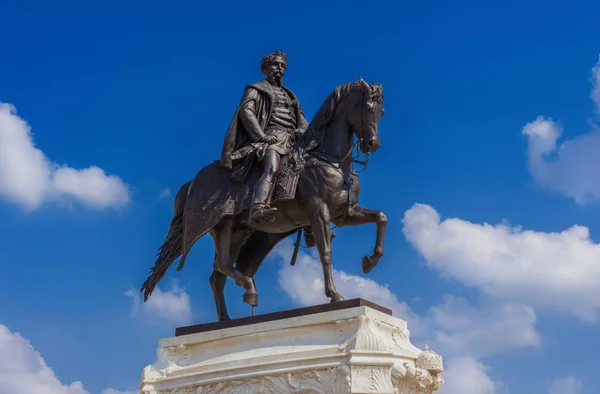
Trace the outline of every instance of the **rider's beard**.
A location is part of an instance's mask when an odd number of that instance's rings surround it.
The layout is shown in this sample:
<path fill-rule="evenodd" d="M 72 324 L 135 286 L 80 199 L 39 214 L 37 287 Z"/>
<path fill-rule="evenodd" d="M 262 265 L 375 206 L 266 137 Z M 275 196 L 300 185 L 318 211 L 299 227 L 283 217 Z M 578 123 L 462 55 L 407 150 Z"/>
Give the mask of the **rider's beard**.
<path fill-rule="evenodd" d="M 279 86 L 282 85 L 283 75 L 284 74 L 279 72 L 275 72 L 272 74 L 272 78 L 273 82 Z"/>

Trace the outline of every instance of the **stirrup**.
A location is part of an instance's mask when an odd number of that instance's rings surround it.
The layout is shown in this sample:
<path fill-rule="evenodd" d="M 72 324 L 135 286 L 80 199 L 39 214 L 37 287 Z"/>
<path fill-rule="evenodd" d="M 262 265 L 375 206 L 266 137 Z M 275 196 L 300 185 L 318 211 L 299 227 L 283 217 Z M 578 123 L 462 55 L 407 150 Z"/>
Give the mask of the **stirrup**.
<path fill-rule="evenodd" d="M 279 210 L 273 207 L 269 207 L 265 205 L 258 205 L 260 206 L 251 207 L 249 215 L 249 223 L 258 223 L 263 219 L 267 219 L 270 221 L 274 221 L 273 214 Z"/>

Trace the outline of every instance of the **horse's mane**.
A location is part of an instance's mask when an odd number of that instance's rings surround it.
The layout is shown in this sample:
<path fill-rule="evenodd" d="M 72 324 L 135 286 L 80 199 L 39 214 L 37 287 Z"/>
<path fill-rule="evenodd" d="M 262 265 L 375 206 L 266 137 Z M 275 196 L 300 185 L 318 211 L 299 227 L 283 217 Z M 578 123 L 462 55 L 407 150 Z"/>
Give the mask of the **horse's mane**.
<path fill-rule="evenodd" d="M 313 141 L 319 141 L 326 127 L 332 119 L 338 103 L 358 86 L 358 82 L 350 82 L 348 83 L 337 86 L 331 94 L 326 98 L 308 126 L 300 143 L 301 147 L 303 147 Z"/>
<path fill-rule="evenodd" d="M 362 94 L 363 89 L 360 80 L 347 83 L 337 86 L 331 94 L 325 100 L 311 121 L 298 145 L 301 149 L 320 141 L 327 126 L 331 121 L 339 102 L 356 89 L 360 89 Z M 381 87 L 378 85 L 370 85 L 373 91 L 371 97 L 379 102 L 383 99 Z"/>

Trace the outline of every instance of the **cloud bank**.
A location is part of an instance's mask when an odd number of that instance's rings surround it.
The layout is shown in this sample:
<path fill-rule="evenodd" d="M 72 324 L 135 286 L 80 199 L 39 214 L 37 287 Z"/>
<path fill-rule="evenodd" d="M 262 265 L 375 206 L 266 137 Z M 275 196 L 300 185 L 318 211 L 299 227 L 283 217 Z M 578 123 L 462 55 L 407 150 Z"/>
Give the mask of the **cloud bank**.
<path fill-rule="evenodd" d="M 121 207 L 130 202 L 130 192 L 128 187 L 119 177 L 112 175 L 106 175 L 101 168 L 94 166 L 82 169 L 76 169 L 53 162 L 39 149 L 35 146 L 30 126 L 16 114 L 15 106 L 0 102 L 0 196 L 8 201 L 21 206 L 30 211 L 39 208 L 45 201 L 55 201 L 65 199 L 75 200 L 89 207 L 100 209 Z"/>
<path fill-rule="evenodd" d="M 0 324 L 0 394 L 22 394 L 26 393 L 45 394 L 90 394 L 79 380 L 68 385 L 61 383 L 52 370 L 46 363 L 40 353 L 34 349 L 30 342 L 17 333 L 13 333 L 4 325 Z M 112 389 L 107 389 L 102 394 L 134 394 L 134 391 L 123 392 Z"/>
<path fill-rule="evenodd" d="M 445 363 L 446 370 L 444 373 L 445 384 L 439 392 L 441 394 L 464 394 L 468 393 L 487 394 L 497 394 L 502 390 L 503 384 L 499 381 L 494 381 L 489 375 L 489 368 L 479 361 L 472 357 L 461 357 L 452 359 Z"/>
<path fill-rule="evenodd" d="M 190 298 L 185 289 L 178 286 L 174 281 L 170 290 L 165 291 L 157 287 L 146 303 L 142 302 L 142 297 L 138 290 L 130 289 L 124 294 L 132 299 L 132 317 L 141 317 L 145 322 L 162 324 L 166 323 L 170 325 L 181 326 L 188 325 L 193 322 L 193 316 L 191 307 Z"/>
<path fill-rule="evenodd" d="M 580 394 L 582 390 L 583 385 L 580 381 L 571 376 L 570 377 L 554 380 L 550 385 L 549 389 L 548 394 Z"/>
<path fill-rule="evenodd" d="M 521 132 L 527 139 L 527 156 L 528 168 L 534 182 L 538 186 L 574 199 L 580 205 L 600 201 L 600 178 L 597 170 L 600 166 L 600 128 L 592 123 L 588 132 L 559 144 L 558 141 L 564 131 L 558 122 L 544 116 L 539 116 L 533 121 L 525 125 Z M 600 59 L 592 69 L 592 89 L 590 97 L 595 104 L 596 113 L 600 115 Z"/>
<path fill-rule="evenodd" d="M 478 224 L 455 218 L 449 218 L 442 221 L 438 212 L 430 205 L 416 204 L 404 214 L 404 234 L 413 247 L 421 254 L 429 266 L 442 275 L 459 281 L 483 292 L 491 297 L 523 303 L 538 308 L 555 308 L 565 313 L 574 314 L 585 320 L 597 320 L 600 309 L 600 287 L 596 286 L 600 278 L 600 245 L 591 240 L 588 227 L 575 225 L 560 232 L 552 233 L 524 230 L 517 226 L 513 227 L 507 224 Z"/>

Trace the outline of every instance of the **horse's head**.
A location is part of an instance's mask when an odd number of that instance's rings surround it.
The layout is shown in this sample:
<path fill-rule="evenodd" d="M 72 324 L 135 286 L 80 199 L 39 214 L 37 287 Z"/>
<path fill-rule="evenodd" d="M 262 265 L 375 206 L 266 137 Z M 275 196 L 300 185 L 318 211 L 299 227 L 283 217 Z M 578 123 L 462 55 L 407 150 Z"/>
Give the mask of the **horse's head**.
<path fill-rule="evenodd" d="M 380 117 L 384 114 L 383 103 L 383 91 L 381 85 L 369 84 L 365 81 L 361 77 L 358 82 L 359 89 L 356 91 L 360 93 L 353 111 L 348 111 L 348 121 L 352 127 L 355 134 L 359 141 L 359 147 L 360 151 L 366 154 L 375 152 L 380 146 L 379 132 L 378 128 Z"/>

